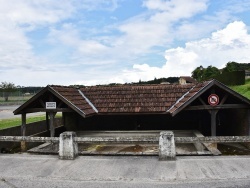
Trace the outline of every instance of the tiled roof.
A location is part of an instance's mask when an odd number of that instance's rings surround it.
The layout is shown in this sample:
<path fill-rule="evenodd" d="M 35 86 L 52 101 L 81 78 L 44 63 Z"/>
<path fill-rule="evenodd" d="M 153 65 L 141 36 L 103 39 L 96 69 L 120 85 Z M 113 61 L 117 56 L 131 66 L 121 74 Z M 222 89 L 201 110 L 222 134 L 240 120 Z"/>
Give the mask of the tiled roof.
<path fill-rule="evenodd" d="M 173 112 L 187 100 L 194 95 L 204 85 L 200 84 L 194 85 L 196 84 L 180 85 L 175 84 L 169 85 L 161 85 L 132 85 L 110 86 L 99 86 L 85 87 L 78 89 L 73 87 L 55 86 L 50 86 L 67 100 L 80 109 L 87 115 L 98 113 L 104 114 L 111 113 L 162 113 Z"/>
<path fill-rule="evenodd" d="M 120 86 L 108 87 L 110 86 L 102 87 L 93 87 L 81 88 L 81 90 L 85 95 L 93 104 L 97 108 L 100 113 L 141 113 L 162 112 L 166 112 L 168 108 L 172 106 L 180 97 L 190 89 L 190 86 L 172 85 L 156 85 L 138 86 L 130 85 L 128 86 Z"/>
<path fill-rule="evenodd" d="M 37 100 L 39 101 L 46 92 L 50 92 L 65 104 L 70 108 L 79 114 L 84 117 L 99 114 L 105 115 L 106 114 L 157 114 L 168 113 L 173 116 L 175 115 L 184 109 L 211 87 L 215 86 L 220 88 L 234 97 L 239 99 L 249 105 L 250 105 L 250 100 L 237 93 L 216 80 L 212 80 L 201 83 L 181 85 L 173 84 L 164 85 L 166 84 L 152 85 L 131 85 L 109 86 L 96 86 L 79 88 L 62 86 L 48 86 L 42 90 L 14 111 L 14 114 L 20 114 L 26 112 L 26 109 L 31 108 L 35 108 L 33 104 L 41 104 L 33 102 Z M 37 107 L 37 109 L 42 108 L 38 105 Z"/>
<path fill-rule="evenodd" d="M 77 89 L 73 87 L 57 86 L 50 86 L 50 87 L 62 96 L 68 101 L 73 104 L 76 108 L 80 109 L 84 114 L 88 115 L 96 113 L 89 103 L 85 100 L 83 96 L 81 95 Z"/>
<path fill-rule="evenodd" d="M 204 87 L 210 83 L 211 82 L 202 82 L 204 83 L 199 83 L 195 85 L 192 86 L 188 92 L 183 95 L 180 99 L 176 101 L 176 103 L 172 105 L 172 107 L 167 111 L 171 114 L 173 113 L 178 109 L 184 104 L 188 101 L 195 95 Z"/>

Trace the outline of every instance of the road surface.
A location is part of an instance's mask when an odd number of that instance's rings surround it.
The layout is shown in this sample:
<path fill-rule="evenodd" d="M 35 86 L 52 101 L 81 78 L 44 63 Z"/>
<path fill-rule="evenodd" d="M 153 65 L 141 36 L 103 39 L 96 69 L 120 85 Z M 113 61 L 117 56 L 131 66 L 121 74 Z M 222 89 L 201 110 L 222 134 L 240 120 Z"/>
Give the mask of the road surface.
<path fill-rule="evenodd" d="M 5 154 L 0 154 L 0 187 L 9 188 L 17 187 L 20 188 L 29 188 L 34 187 L 39 188 L 48 187 L 52 188 L 59 187 L 73 187 L 77 188 L 84 187 L 172 187 L 184 188 L 189 187 L 230 187 L 250 187 L 250 156 L 202 156 L 196 157 L 192 156 L 186 157 L 177 157 L 177 161 L 159 161 L 157 157 L 145 157 L 125 156 L 121 157 L 117 156 L 81 156 L 73 160 L 59 160 L 57 155 Z"/>
<path fill-rule="evenodd" d="M 20 106 L 14 105 L 12 106 L 0 106 L 0 119 L 5 119 L 16 118 L 20 117 L 21 119 L 21 115 L 15 115 L 14 116 L 13 111 L 19 107 Z M 27 117 L 34 116 L 45 115 L 45 113 L 43 112 L 39 112 L 37 113 L 33 113 L 27 114 Z"/>

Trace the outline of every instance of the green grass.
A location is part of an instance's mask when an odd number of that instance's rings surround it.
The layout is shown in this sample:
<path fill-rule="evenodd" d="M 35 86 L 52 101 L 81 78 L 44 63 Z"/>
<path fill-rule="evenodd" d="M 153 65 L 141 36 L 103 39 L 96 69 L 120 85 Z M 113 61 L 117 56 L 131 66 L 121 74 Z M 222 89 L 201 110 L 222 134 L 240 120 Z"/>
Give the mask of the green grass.
<path fill-rule="evenodd" d="M 0 119 L 0 130 L 3 129 L 9 128 L 11 127 L 20 126 L 21 124 L 21 118 L 19 117 L 20 118 L 4 119 Z M 28 123 L 26 124 L 36 122 L 38 121 L 42 121 L 46 119 L 46 117 L 44 116 L 35 116 L 33 117 L 27 117 L 26 123 Z"/>
<path fill-rule="evenodd" d="M 250 79 L 247 79 L 245 83 L 245 85 L 233 86 L 229 86 L 230 88 L 244 96 L 249 99 L 250 99 Z"/>
<path fill-rule="evenodd" d="M 19 126 L 21 125 L 21 117 L 17 118 L 5 119 L 0 119 L 0 130 L 12 127 Z M 27 117 L 26 122 L 27 124 L 30 123 L 46 120 L 46 119 L 45 115 L 41 115 L 43 116 L 39 116 Z M 57 118 L 62 116 L 61 114 L 57 114 L 56 117 Z"/>

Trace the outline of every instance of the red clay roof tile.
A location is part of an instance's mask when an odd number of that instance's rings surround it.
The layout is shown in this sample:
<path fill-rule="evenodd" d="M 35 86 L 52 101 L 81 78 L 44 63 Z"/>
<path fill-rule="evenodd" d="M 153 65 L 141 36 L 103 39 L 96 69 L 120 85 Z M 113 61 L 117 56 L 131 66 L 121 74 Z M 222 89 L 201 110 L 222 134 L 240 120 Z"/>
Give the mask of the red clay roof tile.
<path fill-rule="evenodd" d="M 173 112 L 198 92 L 205 84 L 196 84 L 178 85 L 174 84 L 170 85 L 161 85 L 132 85 L 110 86 L 97 86 L 85 87 L 78 89 L 73 87 L 55 86 L 50 86 L 55 90 L 74 105 L 88 115 L 97 113 L 93 108 L 97 109 L 99 114 L 100 113 L 156 113 Z M 82 93 L 84 97 L 80 94 Z"/>

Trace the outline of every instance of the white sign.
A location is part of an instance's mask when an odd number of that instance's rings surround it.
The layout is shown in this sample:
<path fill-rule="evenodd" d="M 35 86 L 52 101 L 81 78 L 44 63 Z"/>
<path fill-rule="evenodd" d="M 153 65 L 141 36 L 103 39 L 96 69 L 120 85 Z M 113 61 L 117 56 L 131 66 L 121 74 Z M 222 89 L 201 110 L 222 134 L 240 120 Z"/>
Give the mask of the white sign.
<path fill-rule="evenodd" d="M 56 109 L 56 102 L 46 102 L 46 109 Z"/>
<path fill-rule="evenodd" d="M 211 106 L 215 106 L 219 104 L 219 97 L 215 94 L 211 94 L 208 98 L 208 102 Z"/>

